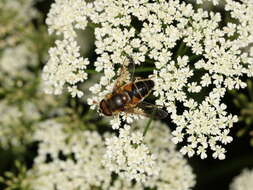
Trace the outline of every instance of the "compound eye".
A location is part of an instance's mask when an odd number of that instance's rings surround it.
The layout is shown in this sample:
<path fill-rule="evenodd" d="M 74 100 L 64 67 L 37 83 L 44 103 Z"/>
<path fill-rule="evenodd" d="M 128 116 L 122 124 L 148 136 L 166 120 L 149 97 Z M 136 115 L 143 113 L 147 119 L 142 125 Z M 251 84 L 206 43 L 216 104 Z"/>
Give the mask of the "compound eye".
<path fill-rule="evenodd" d="M 107 116 L 112 116 L 112 113 L 107 104 L 105 100 L 102 100 L 100 103 L 100 112 Z"/>
<path fill-rule="evenodd" d="M 123 104 L 122 99 L 123 98 L 119 95 L 115 97 L 115 103 L 119 106 L 121 106 Z"/>

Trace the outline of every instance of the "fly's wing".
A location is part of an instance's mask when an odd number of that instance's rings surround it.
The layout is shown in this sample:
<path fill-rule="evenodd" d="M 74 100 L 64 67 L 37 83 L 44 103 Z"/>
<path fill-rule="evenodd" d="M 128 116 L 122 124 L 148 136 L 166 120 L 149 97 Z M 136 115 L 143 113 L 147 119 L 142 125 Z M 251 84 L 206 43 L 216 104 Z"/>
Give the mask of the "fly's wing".
<path fill-rule="evenodd" d="M 169 114 L 165 111 L 159 106 L 143 101 L 138 104 L 137 103 L 137 107 L 141 109 L 145 114 L 146 116 L 157 119 L 163 119 L 167 117 L 168 115 Z"/>
<path fill-rule="evenodd" d="M 124 110 L 125 113 L 134 114 L 141 115 L 147 117 L 149 117 L 149 115 L 148 115 L 141 109 L 137 107 L 132 107 Z"/>
<path fill-rule="evenodd" d="M 126 57 L 123 62 L 121 68 L 119 70 L 118 74 L 118 78 L 117 78 L 114 86 L 113 91 L 115 91 L 128 81 L 129 82 L 133 82 L 134 80 L 135 65 L 133 60 L 130 56 L 126 56 Z"/>
<path fill-rule="evenodd" d="M 130 75 L 129 74 L 130 78 L 130 82 L 134 82 L 135 67 L 135 64 L 133 58 L 129 56 L 127 56 L 128 62 L 128 63 L 127 67 Z"/>

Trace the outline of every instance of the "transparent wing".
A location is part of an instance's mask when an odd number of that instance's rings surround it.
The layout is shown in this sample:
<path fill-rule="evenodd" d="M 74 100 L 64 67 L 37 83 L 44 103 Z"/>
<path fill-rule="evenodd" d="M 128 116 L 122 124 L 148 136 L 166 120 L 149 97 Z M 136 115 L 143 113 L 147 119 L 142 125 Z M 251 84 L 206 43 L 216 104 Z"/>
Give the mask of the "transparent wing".
<path fill-rule="evenodd" d="M 135 64 L 133 58 L 129 56 L 127 56 L 128 61 L 128 65 L 127 66 L 130 78 L 130 82 L 133 82 L 134 80 L 135 68 Z"/>
<path fill-rule="evenodd" d="M 147 117 L 149 117 L 149 115 L 147 115 L 142 109 L 135 107 L 131 107 L 133 108 L 129 108 L 123 111 L 126 113 L 133 114 L 141 115 Z"/>
<path fill-rule="evenodd" d="M 133 60 L 130 56 L 126 56 L 118 73 L 118 78 L 116 80 L 113 90 L 114 91 L 120 87 L 124 84 L 127 82 L 125 81 L 132 82 L 134 81 L 134 79 L 135 65 Z"/>
<path fill-rule="evenodd" d="M 162 107 L 156 105 L 143 101 L 138 104 L 137 103 L 137 107 L 141 109 L 145 114 L 146 116 L 157 119 L 163 119 L 167 117 L 168 115 L 168 113 L 162 109 Z"/>

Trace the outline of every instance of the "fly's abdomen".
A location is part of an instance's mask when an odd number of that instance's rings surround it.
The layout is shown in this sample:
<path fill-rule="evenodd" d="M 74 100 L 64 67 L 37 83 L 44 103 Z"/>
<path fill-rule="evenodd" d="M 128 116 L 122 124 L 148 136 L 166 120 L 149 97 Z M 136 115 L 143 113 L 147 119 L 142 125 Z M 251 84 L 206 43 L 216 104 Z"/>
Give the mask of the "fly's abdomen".
<path fill-rule="evenodd" d="M 132 92 L 133 96 L 134 96 L 140 99 L 144 98 L 150 91 L 154 86 L 154 82 L 151 80 L 146 80 L 142 81 L 138 81 L 134 83 L 133 82 L 133 87 Z"/>

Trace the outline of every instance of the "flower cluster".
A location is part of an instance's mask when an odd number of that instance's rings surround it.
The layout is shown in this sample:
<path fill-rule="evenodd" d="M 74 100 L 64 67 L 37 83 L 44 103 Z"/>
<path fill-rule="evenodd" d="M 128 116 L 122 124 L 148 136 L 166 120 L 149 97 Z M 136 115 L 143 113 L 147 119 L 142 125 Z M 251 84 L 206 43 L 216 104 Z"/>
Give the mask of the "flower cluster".
<path fill-rule="evenodd" d="M 187 138 L 188 145 L 183 147 L 180 151 L 184 154 L 188 154 L 189 157 L 193 156 L 196 152 L 203 159 L 207 157 L 206 151 L 209 146 L 214 151 L 213 156 L 215 158 L 224 159 L 226 150 L 219 145 L 222 144 L 226 144 L 231 142 L 233 138 L 229 134 L 229 128 L 231 128 L 233 123 L 237 121 L 237 117 L 227 114 L 226 110 L 226 104 L 220 104 L 218 99 L 211 97 L 207 97 L 202 103 L 202 104 L 197 106 L 193 101 L 189 101 L 184 104 L 190 111 L 184 111 L 183 115 L 172 114 L 172 118 L 178 126 L 172 133 L 174 143 L 182 142 L 183 138 Z M 197 149 L 195 153 L 195 149 Z"/>
<path fill-rule="evenodd" d="M 30 80 L 35 76 L 31 70 L 34 66 L 38 66 L 38 55 L 30 49 L 32 44 L 30 39 L 25 41 L 25 37 L 32 30 L 30 26 L 29 22 L 37 16 L 37 11 L 32 7 L 33 3 L 32 0 L 22 0 L 8 1 L 4 0 L 0 2 L 0 8 L 1 16 L 0 21 L 1 25 L 0 34 L 0 106 L 0 148 L 6 150 L 16 148 L 15 151 L 25 151 L 24 145 L 32 141 L 32 133 L 33 129 L 32 124 L 40 119 L 40 113 L 33 101 L 23 98 L 29 94 L 23 95 L 26 88 L 25 83 Z M 23 99 L 22 101 L 18 101 L 18 99 Z"/>
<path fill-rule="evenodd" d="M 102 136 L 98 132 L 84 131 L 74 132 L 69 129 L 69 125 L 60 123 L 55 120 L 49 120 L 40 124 L 33 140 L 40 141 L 39 146 L 38 155 L 35 159 L 35 166 L 29 171 L 29 175 L 36 176 L 36 179 L 32 181 L 32 189 L 62 189 L 90 189 L 94 187 L 113 190 L 122 189 L 131 189 L 142 190 L 146 187 L 153 188 L 160 190 L 166 189 L 171 190 L 188 190 L 195 185 L 195 177 L 190 167 L 180 153 L 175 150 L 175 146 L 170 140 L 169 130 L 159 122 L 155 122 L 153 131 L 144 138 L 139 128 L 141 123 L 134 124 L 139 127 L 135 129 L 135 133 L 128 128 L 122 129 L 119 138 L 106 134 Z M 148 147 L 144 144 L 149 144 L 152 152 L 157 155 L 156 162 L 154 162 Z M 129 139 L 130 135 L 135 139 L 129 145 Z M 113 172 L 118 174 L 117 178 L 112 177 Z M 131 179 L 136 179 L 136 183 L 132 183 Z M 133 169 L 127 173 L 123 170 Z M 104 162 L 100 161 L 104 155 Z M 158 134 L 162 138 L 156 138 Z M 111 172 L 107 167 L 113 169 Z"/>
<path fill-rule="evenodd" d="M 45 90 L 59 94 L 66 87 L 75 96 L 81 96 L 82 92 L 78 90 L 76 84 L 86 79 L 85 71 L 88 61 L 83 64 L 83 59 L 78 52 L 79 46 L 75 42 L 77 29 L 84 29 L 88 26 L 95 26 L 94 30 L 97 59 L 94 63 L 95 71 L 104 73 L 99 82 L 89 89 L 95 94 L 87 102 L 95 107 L 94 103 L 103 99 L 106 93 L 111 92 L 117 71 L 116 66 L 123 63 L 127 55 L 131 56 L 137 65 L 144 64 L 150 66 L 150 61 L 154 67 L 152 76 L 155 82 L 155 86 L 153 95 L 157 97 L 156 104 L 164 106 L 171 113 L 173 122 L 179 126 L 173 133 L 175 143 L 186 141 L 188 144 L 182 148 L 181 152 L 190 156 L 197 154 L 203 158 L 207 157 L 207 148 L 212 149 L 214 158 L 224 159 L 226 150 L 221 146 L 231 142 L 232 138 L 228 135 L 230 130 L 237 118 L 226 112 L 226 107 L 221 101 L 225 94 L 226 90 L 245 88 L 246 84 L 241 77 L 252 77 L 253 69 L 253 58 L 246 50 L 253 41 L 253 4 L 248 0 L 237 2 L 230 0 L 225 0 L 224 8 L 227 20 L 223 23 L 224 19 L 220 13 L 202 8 L 195 9 L 191 3 L 187 3 L 176 0 L 164 1 L 166 0 L 153 1 L 143 0 L 139 1 L 125 0 L 116 1 L 110 0 L 98 0 L 87 3 L 83 1 L 63 0 L 56 0 L 48 14 L 47 23 L 50 31 L 63 36 L 63 41 L 57 41 L 57 47 L 50 50 L 50 59 L 45 68 L 45 80 L 50 86 Z M 184 108 L 183 115 L 178 112 L 178 104 L 183 104 Z M 120 121 L 114 122 L 113 128 L 118 128 Z M 213 1 L 214 6 L 219 1 Z M 72 56 L 71 50 L 75 52 Z"/>
<path fill-rule="evenodd" d="M 87 19 L 87 14 L 91 14 L 90 12 L 91 10 L 86 2 L 81 0 L 72 0 L 68 1 L 64 0 L 57 0 L 52 6 L 48 15 L 46 22 L 49 27 L 49 32 L 50 34 L 54 32 L 58 35 L 63 34 L 63 39 L 55 42 L 56 46 L 49 49 L 49 54 L 50 58 L 49 59 L 46 66 L 44 68 L 43 78 L 45 82 L 45 88 L 47 93 L 54 94 L 61 94 L 65 86 L 73 97 L 81 97 L 83 94 L 83 92 L 77 89 L 77 83 L 82 82 L 87 79 L 87 73 L 84 71 L 89 63 L 88 59 L 81 57 L 79 52 L 80 48 L 76 40 L 77 35 L 73 29 L 85 29 L 88 22 Z"/>
<path fill-rule="evenodd" d="M 1 114 L 0 123 L 1 128 L 0 133 L 0 144 L 1 148 L 5 149 L 9 149 L 11 147 L 19 147 L 23 144 L 26 144 L 32 141 L 32 134 L 33 128 L 32 123 L 38 121 L 40 117 L 38 110 L 34 104 L 30 102 L 25 102 L 19 107 L 10 104 L 6 101 L 2 100 L 4 101 L 0 101 L 0 116 Z"/>
<path fill-rule="evenodd" d="M 181 153 L 176 150 L 176 146 L 172 143 L 171 138 L 172 140 L 171 132 L 166 125 L 159 122 L 153 122 L 152 127 L 149 132 L 145 135 L 144 139 L 144 143 L 146 143 L 150 149 L 152 153 L 156 155 L 157 159 L 156 160 L 156 165 L 159 170 L 159 175 L 153 176 L 150 180 L 146 182 L 146 186 L 158 189 L 158 190 L 169 189 L 167 190 L 178 189 L 191 189 L 195 184 L 195 176 L 193 175 L 191 167 L 187 164 L 187 160 L 183 157 Z M 143 121 L 139 121 L 136 125 L 139 129 L 136 130 L 139 131 L 144 129 L 139 127 L 143 126 Z"/>
<path fill-rule="evenodd" d="M 143 137 L 142 133 L 138 132 L 131 134 L 130 131 L 130 126 L 126 125 L 125 124 L 124 128 L 120 129 L 120 133 L 118 137 L 107 138 L 106 143 L 107 147 L 105 156 L 104 165 L 111 171 L 119 174 L 121 178 L 125 178 L 130 181 L 134 179 L 138 182 L 142 182 L 143 183 L 147 181 L 148 177 L 153 176 L 157 176 L 159 173 L 159 169 L 155 167 L 156 163 L 156 155 L 151 154 L 147 146 L 143 142 Z"/>
<path fill-rule="evenodd" d="M 87 59 L 81 58 L 79 54 L 79 48 L 76 42 L 69 39 L 65 39 L 61 41 L 56 41 L 56 47 L 50 48 L 49 52 L 50 58 L 47 65 L 44 68 L 43 79 L 45 80 L 45 84 L 46 92 L 50 94 L 52 93 L 57 94 L 61 94 L 63 87 L 67 82 L 69 84 L 68 89 L 71 93 L 74 98 L 76 96 L 81 97 L 84 93 L 77 89 L 76 83 L 81 82 L 87 79 L 87 74 L 83 71 L 89 63 Z"/>
<path fill-rule="evenodd" d="M 110 186 L 111 177 L 111 173 L 103 168 L 101 161 L 105 147 L 101 137 L 98 133 L 86 131 L 71 134 L 71 133 L 67 131 L 69 126 L 58 123 L 53 120 L 49 120 L 42 123 L 38 126 L 39 128 L 34 135 L 34 139 L 40 141 L 38 153 L 40 154 L 35 159 L 35 164 L 33 170 L 31 170 L 31 175 L 37 176 L 37 179 L 33 181 L 33 189 L 46 189 L 50 190 L 57 189 L 65 190 L 70 189 L 80 189 L 85 190 L 94 187 L 101 187 L 103 190 Z M 48 164 L 47 160 L 48 156 L 52 159 Z"/>
<path fill-rule="evenodd" d="M 243 170 L 241 174 L 235 177 L 230 185 L 230 190 L 251 190 L 253 185 L 253 171 L 248 169 L 244 169 L 246 170 Z"/>
<path fill-rule="evenodd" d="M 0 48 L 3 48 L 11 46 L 15 46 L 16 44 L 24 39 L 24 29 L 30 23 L 32 19 L 36 18 L 38 16 L 38 12 L 32 7 L 35 1 L 31 0 L 16 0 L 10 1 L 6 0 L 2 0 L 0 3 L 0 8 L 1 16 L 0 21 L 1 25 L 0 34 Z"/>
<path fill-rule="evenodd" d="M 0 1 L 0 10 L 1 14 L 0 21 L 1 25 L 0 34 L 0 116 L 1 114 L 0 123 L 0 147 L 5 150 L 13 150 L 14 153 L 19 153 L 26 150 L 26 145 L 32 142 L 33 133 L 35 129 L 33 125 L 52 114 L 56 115 L 56 111 L 63 103 L 59 103 L 57 99 L 44 94 L 38 73 L 41 68 L 41 64 L 44 58 L 51 39 L 47 34 L 46 30 L 40 25 L 36 29 L 31 21 L 34 19 L 38 25 L 41 24 L 39 19 L 39 15 L 37 11 L 33 6 L 35 2 L 32 0 L 15 0 L 11 1 L 5 0 Z M 41 41 L 39 44 L 37 38 L 39 37 Z M 59 99 L 63 100 L 64 96 Z"/>
<path fill-rule="evenodd" d="M 17 79 L 28 80 L 35 75 L 28 68 L 32 68 L 38 64 L 38 55 L 35 51 L 34 45 L 31 39 L 27 39 L 27 35 L 33 35 L 35 31 L 30 22 L 33 19 L 38 18 L 38 14 L 36 10 L 32 7 L 34 2 L 31 0 L 18 0 L 10 1 L 4 0 L 0 2 L 0 9 L 1 15 L 0 22 L 2 26 L 0 30 L 0 71 L 0 86 L 6 88 L 11 88 L 16 85 Z"/>
<path fill-rule="evenodd" d="M 24 78 L 28 79 L 33 77 L 35 75 L 31 72 L 29 72 L 28 67 L 33 67 L 38 64 L 38 58 L 36 54 L 30 50 L 28 46 L 25 44 L 21 44 L 17 46 L 10 48 L 5 48 L 2 53 L 0 57 L 0 70 L 1 68 L 0 78 L 4 79 L 6 81 L 2 84 L 5 86 L 9 86 L 8 85 L 12 86 L 15 84 L 12 84 L 14 79 L 19 78 Z"/>
<path fill-rule="evenodd" d="M 132 124 L 134 125 L 130 128 L 126 124 L 125 128 L 120 129 L 119 137 L 106 138 L 106 153 L 104 157 L 104 163 L 106 167 L 118 174 L 124 179 L 130 180 L 135 179 L 137 183 L 144 182 L 145 186 L 147 187 L 159 189 L 188 189 L 194 185 L 195 181 L 190 167 L 186 163 L 181 154 L 175 150 L 175 146 L 171 141 L 171 137 L 169 129 L 164 125 L 159 122 L 154 122 L 152 125 L 153 127 L 150 132 L 143 136 L 140 126 L 143 126 L 143 121 Z"/>

